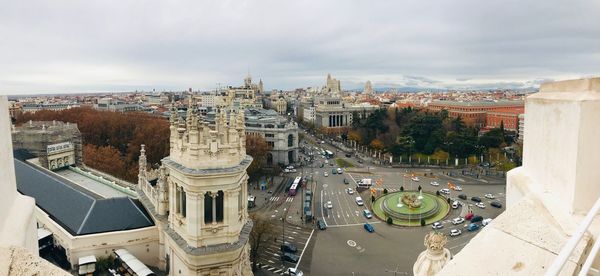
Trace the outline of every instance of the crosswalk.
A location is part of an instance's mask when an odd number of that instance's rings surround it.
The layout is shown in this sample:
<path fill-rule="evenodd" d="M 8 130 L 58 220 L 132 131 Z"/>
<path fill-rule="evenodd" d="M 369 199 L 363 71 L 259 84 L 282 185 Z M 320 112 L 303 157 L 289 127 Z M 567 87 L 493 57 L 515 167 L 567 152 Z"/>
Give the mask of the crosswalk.
<path fill-rule="evenodd" d="M 269 271 L 276 274 L 284 275 L 285 273 L 285 271 L 283 269 L 271 266 L 267 264 L 257 263 L 258 268 L 261 269 Z"/>
<path fill-rule="evenodd" d="M 269 198 L 269 201 L 274 202 L 276 202 L 280 200 L 280 199 L 283 200 L 285 199 L 285 202 L 291 202 L 293 201 L 295 197 L 287 197 L 273 196 Z"/>

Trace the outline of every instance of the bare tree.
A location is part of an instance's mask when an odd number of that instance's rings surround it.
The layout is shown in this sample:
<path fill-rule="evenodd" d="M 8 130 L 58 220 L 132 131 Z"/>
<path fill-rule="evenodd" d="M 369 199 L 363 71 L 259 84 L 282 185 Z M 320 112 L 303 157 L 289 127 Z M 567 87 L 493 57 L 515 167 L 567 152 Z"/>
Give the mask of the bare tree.
<path fill-rule="evenodd" d="M 264 243 L 274 237 L 275 233 L 273 225 L 263 216 L 258 214 L 251 214 L 250 217 L 253 221 L 253 226 L 252 230 L 250 234 L 250 259 L 252 263 L 252 272 L 256 271 L 259 254 L 262 250 Z"/>

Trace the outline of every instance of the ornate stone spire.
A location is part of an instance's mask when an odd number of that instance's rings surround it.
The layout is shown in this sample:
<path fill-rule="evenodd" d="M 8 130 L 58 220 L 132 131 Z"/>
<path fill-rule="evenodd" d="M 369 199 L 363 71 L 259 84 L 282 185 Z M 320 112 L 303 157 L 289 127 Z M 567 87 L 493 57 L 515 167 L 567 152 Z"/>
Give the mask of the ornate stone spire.
<path fill-rule="evenodd" d="M 442 233 L 433 231 L 426 235 L 424 241 L 424 245 L 426 246 L 426 250 L 419 255 L 413 267 L 413 274 L 416 276 L 431 276 L 436 275 L 451 258 L 452 256 L 450 251 L 444 247 L 447 242 L 447 237 Z"/>
<path fill-rule="evenodd" d="M 173 97 L 171 101 L 170 114 L 170 124 L 173 125 L 177 122 L 177 107 L 176 109 L 174 99 Z"/>
<path fill-rule="evenodd" d="M 138 163 L 139 165 L 139 172 L 138 177 L 139 179 L 138 184 L 141 185 L 146 179 L 146 175 L 147 161 L 145 153 L 145 145 L 143 144 L 142 143 L 141 147 L 139 159 Z"/>

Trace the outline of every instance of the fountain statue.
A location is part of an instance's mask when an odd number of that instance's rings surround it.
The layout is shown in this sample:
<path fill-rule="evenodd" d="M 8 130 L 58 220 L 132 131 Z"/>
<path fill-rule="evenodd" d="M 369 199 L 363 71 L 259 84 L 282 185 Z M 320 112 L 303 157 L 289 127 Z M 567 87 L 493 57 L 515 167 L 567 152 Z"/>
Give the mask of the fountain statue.
<path fill-rule="evenodd" d="M 438 273 L 448 261 L 452 258 L 451 253 L 448 249 L 444 247 L 447 242 L 447 237 L 443 234 L 439 232 L 431 232 L 425 236 L 424 243 L 426 250 L 420 253 L 413 267 L 413 274 L 416 276 L 432 276 Z"/>
<path fill-rule="evenodd" d="M 409 207 L 414 209 L 416 208 L 420 208 L 422 203 L 422 202 L 415 194 L 411 193 L 404 193 L 401 198 L 401 201 Z"/>

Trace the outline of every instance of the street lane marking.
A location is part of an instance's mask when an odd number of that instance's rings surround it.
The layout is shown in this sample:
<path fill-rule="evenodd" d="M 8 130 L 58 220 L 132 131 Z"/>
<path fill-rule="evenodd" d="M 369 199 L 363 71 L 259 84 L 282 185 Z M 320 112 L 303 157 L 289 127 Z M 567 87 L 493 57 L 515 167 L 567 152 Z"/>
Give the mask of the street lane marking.
<path fill-rule="evenodd" d="M 328 226 L 331 228 L 338 227 L 344 227 L 357 226 L 361 226 L 365 224 L 363 223 L 356 223 L 358 224 L 353 224 L 337 225 L 332 225 Z M 379 221 L 375 221 L 377 222 L 368 222 L 371 224 L 377 224 L 382 222 Z"/>
<path fill-rule="evenodd" d="M 314 229 L 312 229 L 311 233 L 304 247 L 297 263 L 296 264 L 295 269 L 297 269 L 300 263 L 307 246 L 308 246 L 310 239 L 311 239 L 314 232 Z"/>

